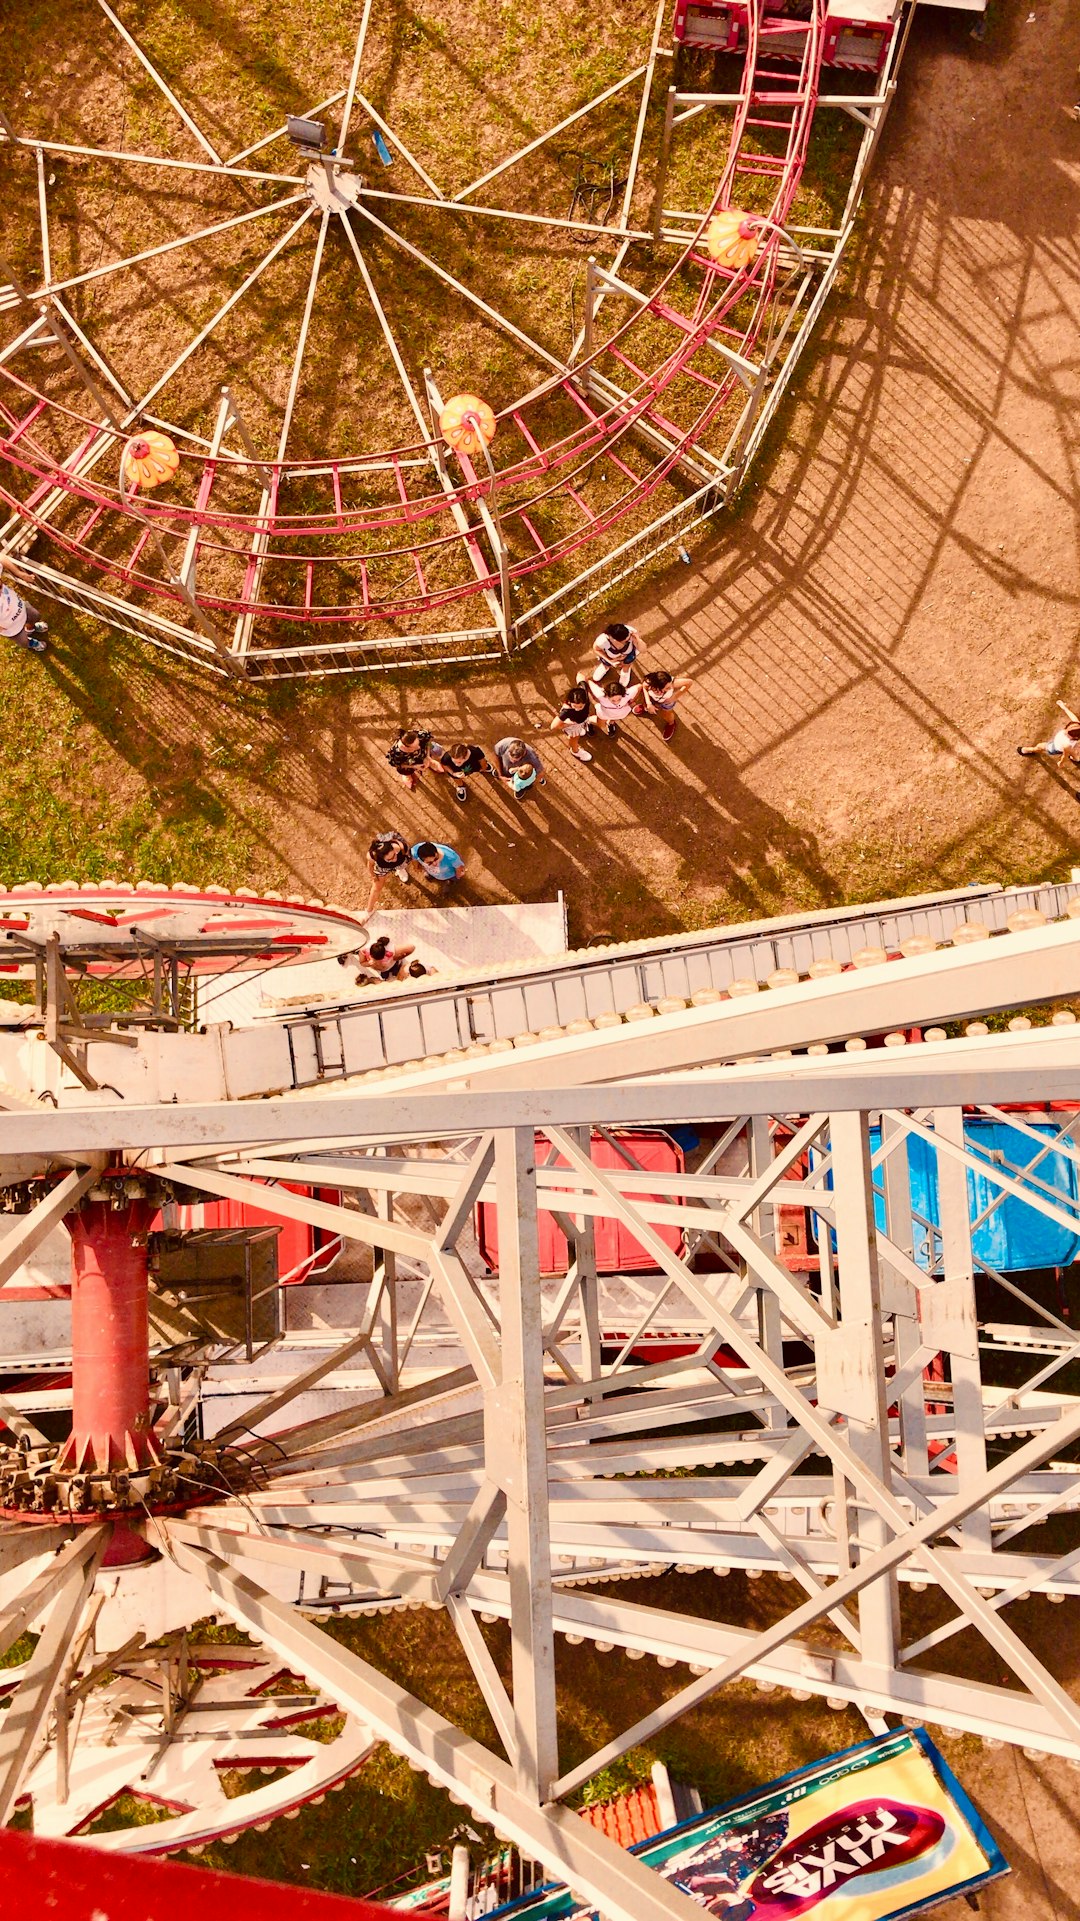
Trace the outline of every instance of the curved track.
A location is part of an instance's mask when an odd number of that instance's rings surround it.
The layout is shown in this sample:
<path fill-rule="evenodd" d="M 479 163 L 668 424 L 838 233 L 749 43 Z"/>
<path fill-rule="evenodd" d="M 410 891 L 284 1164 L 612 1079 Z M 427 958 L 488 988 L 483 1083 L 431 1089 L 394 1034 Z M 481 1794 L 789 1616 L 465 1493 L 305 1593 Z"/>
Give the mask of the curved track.
<path fill-rule="evenodd" d="M 802 176 L 818 100 L 825 0 L 815 0 L 806 22 L 772 21 L 762 0 L 750 10 L 748 42 L 725 151 L 693 222 L 662 209 L 662 167 L 651 231 L 629 225 L 642 135 L 655 91 L 663 7 L 646 67 L 638 130 L 620 222 L 594 231 L 618 243 L 612 272 L 589 266 L 588 321 L 566 361 L 495 314 L 543 376 L 523 397 L 500 406 L 491 468 L 448 453 L 430 427 L 442 400 L 425 370 L 426 393 L 402 360 L 362 248 L 377 237 L 430 267 L 429 259 L 391 225 L 394 198 L 456 216 L 484 209 L 422 195 L 383 195 L 342 162 L 330 188 L 320 161 L 298 174 L 263 175 L 237 164 L 216 169 L 235 194 L 261 180 L 296 189 L 272 205 L 230 218 L 225 228 L 265 215 L 286 224 L 265 259 L 314 245 L 307 299 L 276 458 L 247 442 L 226 390 L 209 441 L 175 428 L 181 465 L 161 498 L 125 498 L 117 479 L 122 448 L 137 429 L 170 423 L 153 411 L 201 335 L 139 401 L 126 408 L 109 387 L 62 300 L 68 288 L 99 270 L 32 289 L 13 277 L 4 304 L 20 331 L 0 356 L 0 453 L 12 471 L 2 493 L 10 512 L 0 546 L 24 558 L 42 586 L 194 657 L 251 673 L 327 672 L 419 654 L 472 658 L 528 638 L 723 499 L 737 483 L 777 378 L 790 361 L 837 261 L 889 89 L 883 84 L 859 156 L 848 214 L 832 236 L 796 244 L 786 231 Z M 422 436 L 410 443 L 326 460 L 288 458 L 287 443 L 306 330 L 331 229 L 354 257 Z M 714 210 L 747 207 L 762 222 L 757 256 L 738 272 L 717 266 L 703 249 L 703 233 Z M 491 317 L 485 301 L 451 277 L 456 292 Z M 802 59 L 789 57 L 792 31 L 803 34 Z M 787 58 L 769 51 L 782 31 Z"/>

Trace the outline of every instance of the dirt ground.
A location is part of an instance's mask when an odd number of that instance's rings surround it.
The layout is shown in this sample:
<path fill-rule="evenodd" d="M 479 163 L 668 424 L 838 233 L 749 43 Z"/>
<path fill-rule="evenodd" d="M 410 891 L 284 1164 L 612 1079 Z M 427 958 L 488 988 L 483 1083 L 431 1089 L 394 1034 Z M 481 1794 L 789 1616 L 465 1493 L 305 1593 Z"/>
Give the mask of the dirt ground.
<path fill-rule="evenodd" d="M 542 804 L 471 802 L 463 820 L 451 799 L 429 792 L 408 799 L 388 786 L 380 749 L 407 715 L 446 734 L 489 737 L 539 721 L 589 642 L 525 658 L 508 676 L 421 690 L 406 682 L 358 693 L 328 718 L 327 758 L 352 796 L 332 778 L 313 804 L 297 795 L 281 837 L 305 878 L 338 894 L 354 877 L 356 840 L 377 820 L 453 839 L 467 853 L 477 899 L 567 889 L 576 932 L 630 934 L 712 918 L 944 883 L 1067 872 L 1080 839 L 1077 799 L 1040 764 L 1017 759 L 1016 743 L 1045 737 L 1058 694 L 1080 701 L 1074 670 L 1079 580 L 1076 515 L 1079 129 L 1061 110 L 1073 98 L 1080 15 L 1057 0 L 1027 24 L 1027 2 L 1011 4 L 978 45 L 961 16 L 920 17 L 873 184 L 852 288 L 832 311 L 774 454 L 743 511 L 662 580 L 628 596 L 619 611 L 641 626 L 649 659 L 696 677 L 684 728 L 668 750 L 645 725 L 582 768 L 555 742 Z"/>

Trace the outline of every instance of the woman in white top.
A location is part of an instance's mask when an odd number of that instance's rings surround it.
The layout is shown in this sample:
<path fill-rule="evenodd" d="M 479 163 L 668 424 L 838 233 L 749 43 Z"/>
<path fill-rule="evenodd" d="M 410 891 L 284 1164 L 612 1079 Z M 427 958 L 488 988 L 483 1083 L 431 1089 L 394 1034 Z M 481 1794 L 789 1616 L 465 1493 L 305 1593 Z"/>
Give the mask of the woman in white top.
<path fill-rule="evenodd" d="M 48 627 L 36 609 L 24 600 L 11 585 L 0 585 L 0 635 L 11 640 L 18 646 L 34 653 L 45 653 L 47 646 Z"/>
<path fill-rule="evenodd" d="M 610 675 L 606 680 L 598 676 L 587 683 L 594 710 L 597 725 L 602 733 L 610 738 L 617 737 L 619 723 L 629 717 L 640 700 L 642 688 L 637 684 L 622 685 L 617 675 Z"/>
<path fill-rule="evenodd" d="M 1061 760 L 1063 767 L 1080 768 L 1080 720 L 1071 719 L 1048 740 L 1028 748 L 1019 745 L 1016 752 L 1024 757 L 1042 754 Z"/>

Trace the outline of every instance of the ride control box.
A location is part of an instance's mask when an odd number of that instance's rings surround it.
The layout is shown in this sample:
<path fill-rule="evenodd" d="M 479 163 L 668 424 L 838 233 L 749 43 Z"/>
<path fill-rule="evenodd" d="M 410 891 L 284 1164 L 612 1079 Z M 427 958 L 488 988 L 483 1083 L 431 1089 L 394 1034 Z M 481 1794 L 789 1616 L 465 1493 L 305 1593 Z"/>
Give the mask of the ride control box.
<path fill-rule="evenodd" d="M 265 1343 L 276 1339 L 281 1329 L 281 1319 L 276 1226 L 204 1228 L 179 1234 L 153 1233 L 150 1238 L 150 1334 L 154 1345 L 208 1339 L 240 1347 L 249 1361 Z"/>

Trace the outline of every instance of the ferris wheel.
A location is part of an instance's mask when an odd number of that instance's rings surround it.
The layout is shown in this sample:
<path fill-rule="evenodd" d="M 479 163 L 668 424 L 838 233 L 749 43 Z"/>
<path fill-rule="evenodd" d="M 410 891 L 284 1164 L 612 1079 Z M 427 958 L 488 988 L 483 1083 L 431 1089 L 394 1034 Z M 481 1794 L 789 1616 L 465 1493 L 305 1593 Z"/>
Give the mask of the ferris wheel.
<path fill-rule="evenodd" d="M 102 138 L 69 123 L 70 89 L 44 78 L 30 107 L 0 121 L 0 159 L 20 218 L 0 288 L 0 455 L 7 464 L 0 556 L 35 589 L 230 674 L 320 674 L 427 659 L 487 659 L 552 628 L 698 523 L 737 487 L 836 270 L 891 89 L 855 76 L 833 101 L 859 120 L 849 191 L 831 229 L 808 220 L 799 197 L 821 91 L 825 0 L 779 26 L 755 0 L 731 74 L 693 92 L 696 72 L 667 40 L 667 5 L 629 8 L 591 64 L 606 84 L 591 87 L 546 47 L 536 117 L 496 112 L 484 67 L 444 45 L 439 63 L 413 61 L 424 110 L 401 87 L 388 51 L 394 24 L 367 0 L 344 72 L 321 52 L 324 93 L 244 145 L 226 135 L 236 76 L 220 63 L 198 98 L 135 35 L 122 7 L 99 0 L 71 23 L 75 36 L 113 35 L 125 81 L 109 87 Z M 109 232 L 116 194 L 147 243 L 125 250 Z M 456 161 L 433 158 L 432 120 L 456 119 Z M 145 149 L 120 137 L 129 120 L 161 129 Z M 266 341 L 266 304 L 283 315 Z M 87 265 L 87 234 L 103 235 Z M 201 73 L 212 53 L 192 48 Z"/>

